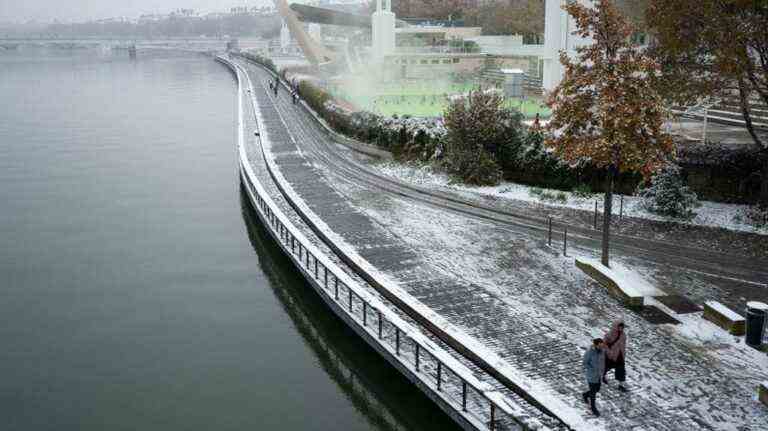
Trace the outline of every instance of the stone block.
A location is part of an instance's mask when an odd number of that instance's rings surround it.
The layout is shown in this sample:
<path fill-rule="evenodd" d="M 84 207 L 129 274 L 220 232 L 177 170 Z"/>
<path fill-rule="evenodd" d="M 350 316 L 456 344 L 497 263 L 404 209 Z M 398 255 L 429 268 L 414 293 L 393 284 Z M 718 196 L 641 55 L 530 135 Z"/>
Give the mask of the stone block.
<path fill-rule="evenodd" d="M 644 306 L 644 296 L 656 296 L 664 293 L 654 288 L 643 281 L 633 274 L 627 274 L 627 270 L 623 269 L 605 267 L 599 262 L 591 259 L 577 258 L 575 262 L 577 267 L 608 290 L 610 294 L 616 297 L 629 307 L 635 307 L 640 308 Z"/>
<path fill-rule="evenodd" d="M 704 305 L 704 309 L 703 318 L 710 321 L 724 329 L 733 335 L 740 336 L 745 334 L 745 321 L 744 317 L 731 310 L 720 303 L 716 301 L 707 301 Z"/>

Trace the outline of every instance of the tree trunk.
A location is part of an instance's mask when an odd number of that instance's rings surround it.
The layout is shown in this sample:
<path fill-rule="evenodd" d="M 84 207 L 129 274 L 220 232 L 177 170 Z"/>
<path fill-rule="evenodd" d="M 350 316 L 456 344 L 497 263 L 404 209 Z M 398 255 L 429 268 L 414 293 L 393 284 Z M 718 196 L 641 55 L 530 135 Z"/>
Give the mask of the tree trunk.
<path fill-rule="evenodd" d="M 755 147 L 760 152 L 764 153 L 768 152 L 764 146 L 761 137 L 756 133 L 752 122 L 749 101 L 750 92 L 744 80 L 740 79 L 738 83 L 739 87 L 739 99 L 742 115 L 745 121 L 745 126 L 748 132 L 754 141 Z M 760 193 L 758 197 L 758 203 L 761 208 L 768 208 L 768 154 L 763 154 L 766 158 L 763 164 L 760 188 Z"/>
<path fill-rule="evenodd" d="M 604 207 L 602 244 L 602 256 L 601 261 L 604 266 L 609 267 L 609 254 L 610 232 L 610 225 L 612 213 L 612 204 L 615 173 L 616 169 L 615 166 L 611 165 L 608 170 L 606 181 Z"/>
<path fill-rule="evenodd" d="M 761 183 L 760 192 L 758 199 L 758 204 L 763 210 L 768 210 L 768 154 L 764 154 L 765 159 L 763 163 Z M 766 150 L 765 153 L 768 153 Z"/>

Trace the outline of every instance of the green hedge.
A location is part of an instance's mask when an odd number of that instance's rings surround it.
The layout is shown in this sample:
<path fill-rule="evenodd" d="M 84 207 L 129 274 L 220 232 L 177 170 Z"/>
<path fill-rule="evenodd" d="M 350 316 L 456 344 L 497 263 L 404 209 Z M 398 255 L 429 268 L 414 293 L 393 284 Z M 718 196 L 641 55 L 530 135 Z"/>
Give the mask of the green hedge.
<path fill-rule="evenodd" d="M 251 61 L 259 64 L 267 68 L 276 74 L 279 72 L 277 67 L 271 59 L 267 57 L 256 54 L 246 52 L 239 55 Z"/>

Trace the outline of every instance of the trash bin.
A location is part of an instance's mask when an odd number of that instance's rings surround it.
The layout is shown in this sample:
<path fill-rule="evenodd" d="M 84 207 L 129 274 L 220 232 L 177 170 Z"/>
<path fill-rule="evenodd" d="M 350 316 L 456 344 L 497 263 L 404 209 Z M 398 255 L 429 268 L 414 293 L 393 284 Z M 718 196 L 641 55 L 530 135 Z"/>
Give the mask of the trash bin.
<path fill-rule="evenodd" d="M 760 346 L 762 343 L 768 318 L 768 304 L 755 301 L 747 302 L 746 315 L 746 344 L 753 346 Z"/>

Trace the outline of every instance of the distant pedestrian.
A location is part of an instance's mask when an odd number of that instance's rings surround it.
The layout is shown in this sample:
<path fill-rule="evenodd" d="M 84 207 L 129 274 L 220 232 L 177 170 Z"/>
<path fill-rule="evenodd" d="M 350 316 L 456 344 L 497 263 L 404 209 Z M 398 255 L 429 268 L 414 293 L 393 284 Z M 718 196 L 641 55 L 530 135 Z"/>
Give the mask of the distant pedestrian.
<path fill-rule="evenodd" d="M 272 81 L 269 81 L 268 84 L 271 92 L 272 90 L 273 92 L 273 85 Z"/>
<path fill-rule="evenodd" d="M 591 411 L 598 418 L 600 414 L 596 407 L 596 396 L 600 389 L 601 385 L 601 379 L 604 373 L 605 363 L 605 345 L 602 339 L 597 338 L 592 341 L 592 345 L 583 356 L 583 365 L 587 384 L 589 389 L 581 395 L 584 402 L 589 404 Z"/>
<path fill-rule="evenodd" d="M 623 392 L 628 391 L 624 385 L 626 378 L 625 362 L 626 346 L 626 342 L 625 323 L 621 320 L 617 320 L 604 337 L 604 341 L 606 345 L 606 365 L 602 379 L 603 383 L 608 383 L 606 375 L 609 370 L 613 369 L 615 378 L 619 383 L 618 389 Z"/>
<path fill-rule="evenodd" d="M 538 130 L 539 130 L 541 126 L 540 121 L 540 114 L 537 112 L 535 116 L 535 118 L 533 122 L 533 129 Z"/>
<path fill-rule="evenodd" d="M 278 95 L 279 85 L 279 81 L 276 77 L 276 79 L 274 83 L 274 94 L 276 98 Z"/>

